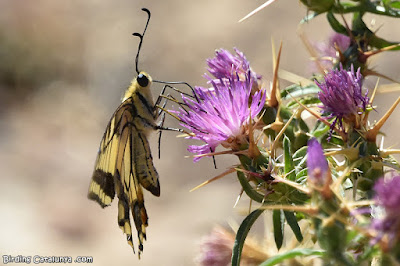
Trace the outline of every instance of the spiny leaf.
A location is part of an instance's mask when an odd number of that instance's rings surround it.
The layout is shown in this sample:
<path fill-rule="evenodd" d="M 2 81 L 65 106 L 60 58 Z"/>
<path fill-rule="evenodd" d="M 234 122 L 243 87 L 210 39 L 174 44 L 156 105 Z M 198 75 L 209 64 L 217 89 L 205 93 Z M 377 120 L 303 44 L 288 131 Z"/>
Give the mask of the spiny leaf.
<path fill-rule="evenodd" d="M 284 253 L 280 254 L 277 255 L 260 264 L 260 266 L 272 266 L 282 262 L 287 259 L 291 259 L 300 256 L 323 256 L 326 252 L 322 250 L 316 250 L 305 248 L 303 249 L 294 249 Z"/>
<path fill-rule="evenodd" d="M 291 85 L 285 88 L 281 93 L 281 98 L 284 100 L 288 99 L 289 100 L 293 98 L 306 96 L 307 95 L 312 95 L 316 94 L 322 90 L 315 84 L 313 83 L 308 85 L 302 86 L 298 84 Z"/>
<path fill-rule="evenodd" d="M 302 233 L 297 221 L 296 217 L 294 214 L 294 212 L 288 211 L 284 211 L 285 216 L 286 220 L 291 228 L 296 238 L 300 243 L 303 239 Z"/>
<path fill-rule="evenodd" d="M 282 246 L 283 243 L 284 217 L 282 214 L 282 210 L 273 210 L 273 220 L 274 236 L 275 242 L 278 249 L 279 250 Z"/>
<path fill-rule="evenodd" d="M 327 15 L 327 19 L 329 23 L 333 30 L 339 33 L 346 35 L 348 34 L 346 28 L 341 24 L 340 23 L 335 17 L 332 12 L 328 12 Z"/>
<path fill-rule="evenodd" d="M 264 200 L 264 196 L 255 191 L 255 190 L 250 184 L 246 178 L 243 172 L 238 171 L 237 174 L 239 181 L 243 189 L 248 196 L 255 201 L 260 203 Z"/>
<path fill-rule="evenodd" d="M 260 209 L 256 209 L 258 210 L 255 210 L 251 213 L 244 219 L 237 232 L 232 252 L 232 266 L 236 266 L 235 265 L 239 266 L 240 264 L 241 255 L 244 243 L 248 233 L 254 223 L 257 219 L 263 212 L 264 210 Z"/>
<path fill-rule="evenodd" d="M 288 175 L 287 176 L 286 178 L 292 181 L 294 181 L 296 176 L 296 174 L 294 170 L 294 166 L 293 159 L 291 152 L 291 143 L 288 137 L 285 135 L 283 140 L 284 158 L 284 173 Z"/>

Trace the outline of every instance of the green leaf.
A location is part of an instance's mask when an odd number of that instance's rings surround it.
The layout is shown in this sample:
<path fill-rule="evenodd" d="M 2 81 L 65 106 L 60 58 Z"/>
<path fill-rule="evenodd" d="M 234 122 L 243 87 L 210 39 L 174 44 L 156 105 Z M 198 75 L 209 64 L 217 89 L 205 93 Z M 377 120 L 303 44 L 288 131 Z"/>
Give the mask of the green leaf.
<path fill-rule="evenodd" d="M 317 121 L 316 125 L 314 129 L 311 133 L 311 135 L 315 137 L 315 138 L 319 138 L 326 134 L 329 130 L 330 128 L 329 126 L 325 124 L 320 121 Z"/>
<path fill-rule="evenodd" d="M 365 5 L 364 4 L 365 11 L 376 14 L 388 16 L 393 17 L 400 17 L 400 11 L 396 9 L 400 8 L 400 4 L 399 1 L 394 1 L 390 4 L 385 6 L 384 7 L 380 5 L 380 1 L 373 2 L 371 1 L 367 1 Z"/>
<path fill-rule="evenodd" d="M 291 152 L 291 143 L 289 139 L 285 134 L 284 136 L 283 142 L 284 156 L 284 173 L 287 174 L 288 174 L 286 178 L 292 181 L 294 181 L 296 176 L 296 174 L 294 170 L 294 166 L 293 159 Z"/>
<path fill-rule="evenodd" d="M 300 242 L 304 239 L 303 238 L 300 227 L 299 226 L 296 217 L 292 211 L 284 211 L 285 216 L 286 220 L 291 228 L 297 240 Z"/>
<path fill-rule="evenodd" d="M 244 243 L 248 233 L 254 223 L 257 219 L 263 212 L 264 210 L 261 209 L 257 209 L 252 212 L 244 219 L 237 232 L 232 252 L 232 266 L 236 265 L 240 265 L 240 263 L 241 255 Z"/>
<path fill-rule="evenodd" d="M 303 147 L 297 150 L 293 155 L 293 161 L 295 165 L 295 167 L 300 167 L 304 165 L 305 165 L 306 162 L 307 146 L 303 146 Z"/>
<path fill-rule="evenodd" d="M 311 131 L 309 129 L 309 128 L 302 118 L 301 117 L 297 119 L 299 122 L 299 127 L 302 131 L 307 132 Z"/>
<path fill-rule="evenodd" d="M 280 114 L 281 118 L 285 121 L 289 120 L 290 118 L 293 114 L 292 110 L 289 110 L 291 109 L 284 107 L 286 106 L 281 106 Z"/>
<path fill-rule="evenodd" d="M 305 180 L 306 182 L 308 172 L 307 169 L 303 169 L 299 171 L 296 175 L 296 182 L 300 183 L 301 184 L 305 183 Z"/>
<path fill-rule="evenodd" d="M 263 111 L 264 113 L 262 119 L 265 124 L 268 125 L 276 121 L 277 110 L 275 108 L 271 107 L 265 107 Z"/>
<path fill-rule="evenodd" d="M 353 29 L 357 34 L 361 36 L 365 35 L 366 36 L 368 40 L 368 44 L 373 47 L 380 49 L 390 46 L 398 44 L 398 42 L 394 42 L 388 41 L 377 36 L 370 30 L 362 19 L 362 16 L 359 14 L 354 14 L 353 23 Z M 400 47 L 396 47 L 390 50 L 393 50 L 391 51 L 400 50 Z"/>
<path fill-rule="evenodd" d="M 304 17 L 300 22 L 300 24 L 307 23 L 312 19 L 316 17 L 322 13 L 314 12 L 313 12 L 309 14 Z"/>
<path fill-rule="evenodd" d="M 333 30 L 339 33 L 346 35 L 348 34 L 346 28 L 341 24 L 340 23 L 334 16 L 332 12 L 328 12 L 327 15 L 327 19 L 329 23 Z"/>
<path fill-rule="evenodd" d="M 305 248 L 303 249 L 294 249 L 284 253 L 280 254 L 277 255 L 260 264 L 260 266 L 272 266 L 282 262 L 287 259 L 291 259 L 300 256 L 322 256 L 326 253 L 325 252 L 324 250 L 316 250 Z"/>
<path fill-rule="evenodd" d="M 287 105 L 288 108 L 298 107 L 299 106 L 298 101 L 299 102 L 306 106 L 311 105 L 321 104 L 321 102 L 318 97 L 312 96 L 306 96 L 302 98 L 297 98 L 298 102 L 296 101 L 290 101 Z"/>
<path fill-rule="evenodd" d="M 400 171 L 400 165 L 398 161 L 391 155 L 390 154 L 387 158 L 383 158 L 383 159 L 382 163 L 386 166 L 391 168 L 397 171 Z"/>
<path fill-rule="evenodd" d="M 248 181 L 243 172 L 237 171 L 237 175 L 240 183 L 243 189 L 248 196 L 252 199 L 257 202 L 262 203 L 264 199 L 264 196 L 255 191 Z"/>
<path fill-rule="evenodd" d="M 388 41 L 379 37 L 374 34 L 372 34 L 369 39 L 369 44 L 373 47 L 380 49 L 390 46 L 399 44 L 399 42 L 394 42 Z M 396 51 L 400 50 L 400 46 L 393 48 L 388 51 Z"/>
<path fill-rule="evenodd" d="M 335 0 L 322 0 L 324 1 L 318 0 L 300 0 L 300 2 L 307 7 L 307 10 L 311 10 L 315 12 L 322 13 L 332 9 L 335 3 Z"/>
<path fill-rule="evenodd" d="M 316 233 L 320 247 L 324 249 L 331 255 L 335 255 L 343 252 L 346 248 L 347 231 L 344 225 L 339 222 L 334 222 L 328 225 L 322 224 L 322 220 L 319 220 L 314 222 L 319 223 L 316 227 Z M 325 202 L 321 204 L 321 212 L 333 212 L 337 208 L 337 202 Z"/>
<path fill-rule="evenodd" d="M 297 161 L 297 159 L 301 159 L 302 158 L 306 155 L 307 151 L 307 146 L 305 146 L 301 148 L 296 151 L 293 155 L 294 160 Z"/>
<path fill-rule="evenodd" d="M 322 90 L 315 84 L 313 83 L 310 84 L 305 86 L 302 86 L 298 84 L 294 84 L 287 87 L 281 92 L 281 98 L 284 100 L 288 100 L 292 99 L 292 97 L 296 98 L 299 97 L 303 97 L 307 95 L 312 95 L 316 94 Z"/>
<path fill-rule="evenodd" d="M 275 242 L 278 249 L 279 250 L 282 246 L 283 243 L 284 217 L 282 214 L 282 210 L 273 210 L 273 218 L 274 236 Z"/>
<path fill-rule="evenodd" d="M 391 8 L 393 8 L 400 9 L 400 1 L 394 1 L 389 4 Z"/>

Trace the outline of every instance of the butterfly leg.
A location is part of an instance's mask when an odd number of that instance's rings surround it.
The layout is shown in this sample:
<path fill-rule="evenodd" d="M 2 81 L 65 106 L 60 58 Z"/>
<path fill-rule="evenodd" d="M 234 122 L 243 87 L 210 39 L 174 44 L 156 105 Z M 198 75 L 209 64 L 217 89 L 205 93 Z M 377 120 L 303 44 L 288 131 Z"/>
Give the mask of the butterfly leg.
<path fill-rule="evenodd" d="M 166 113 L 161 110 L 163 109 L 159 109 L 159 114 L 158 112 L 157 117 L 160 117 L 160 122 L 159 121 L 158 126 L 163 127 L 165 120 L 165 115 Z M 162 130 L 159 130 L 158 133 L 158 157 L 160 160 L 161 156 L 161 142 Z M 166 100 L 162 106 L 164 110 L 165 109 L 167 102 Z M 161 101 L 161 97 L 160 97 L 157 99 L 156 106 L 160 103 L 157 103 L 160 98 L 160 102 Z M 165 86 L 164 87 L 162 93 L 163 94 L 167 85 Z M 161 112 L 162 112 L 161 116 L 160 115 Z"/>
<path fill-rule="evenodd" d="M 176 116 L 165 109 L 168 101 L 170 100 L 175 102 L 179 104 L 181 107 L 184 103 L 180 103 L 176 100 L 170 94 L 164 95 L 166 88 L 169 87 L 174 89 L 176 89 L 170 86 L 166 85 L 165 85 L 162 91 L 155 104 L 155 109 L 158 109 L 156 115 L 157 118 L 159 118 L 159 121 L 154 129 L 159 130 L 158 133 L 158 157 L 160 160 L 161 156 L 161 143 L 162 131 L 165 130 L 184 132 L 184 130 L 180 129 L 172 128 L 168 128 L 164 127 L 165 118 L 167 113 L 179 120 Z M 165 100 L 162 105 L 160 105 L 163 98 Z"/>
<path fill-rule="evenodd" d="M 199 100 L 196 98 L 196 94 L 194 92 L 193 88 L 191 87 L 193 95 L 186 93 L 177 88 L 168 85 L 164 85 L 164 86 L 156 101 L 155 106 L 159 105 L 164 97 L 165 98 L 166 98 L 173 101 L 178 103 L 179 105 L 179 102 L 169 94 L 167 95 L 165 95 L 166 89 L 168 88 L 179 93 L 180 95 L 184 95 L 187 97 L 196 99 L 197 102 Z"/>
<path fill-rule="evenodd" d="M 185 103 L 181 103 L 179 102 L 169 94 L 165 96 L 164 95 L 165 90 L 168 85 L 165 85 L 161 93 L 156 102 L 155 108 L 158 108 L 159 110 L 156 117 L 161 117 L 160 122 L 155 129 L 159 130 L 158 147 L 158 153 L 159 159 L 161 156 L 160 148 L 161 144 L 161 138 L 162 132 L 163 130 L 176 131 L 188 134 L 190 134 L 183 130 L 174 128 L 164 127 L 165 115 L 167 113 L 175 118 L 180 121 L 179 117 L 165 109 L 166 105 L 168 101 L 169 100 L 173 101 L 179 104 L 182 108 L 184 110 L 187 112 L 185 108 L 184 107 Z M 215 156 L 212 156 L 213 160 L 214 168 L 217 169 L 216 160 L 215 161 Z M 162 106 L 159 105 L 161 101 L 161 98 L 165 98 L 165 101 Z M 210 148 L 210 152 L 214 152 L 211 150 Z M 176 88 L 170 87 L 174 89 Z M 202 131 L 198 129 L 200 132 Z"/>

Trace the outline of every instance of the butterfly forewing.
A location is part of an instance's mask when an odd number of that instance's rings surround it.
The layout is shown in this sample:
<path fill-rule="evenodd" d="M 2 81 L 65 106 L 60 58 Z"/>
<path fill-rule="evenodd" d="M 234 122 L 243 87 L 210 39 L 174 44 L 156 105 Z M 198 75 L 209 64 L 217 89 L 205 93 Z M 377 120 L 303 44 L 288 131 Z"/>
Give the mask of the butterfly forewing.
<path fill-rule="evenodd" d="M 143 248 L 143 242 L 146 238 L 146 228 L 148 224 L 148 218 L 144 203 L 142 186 L 156 196 L 160 196 L 160 188 L 158 174 L 153 164 L 152 156 L 146 134 L 155 129 L 155 115 L 153 103 L 149 89 L 150 83 L 145 87 L 141 87 L 135 79 L 130 87 L 125 94 L 123 102 L 114 113 L 108 125 L 101 141 L 93 175 L 89 189 L 88 197 L 97 202 L 103 207 L 110 206 L 116 192 L 118 199 L 118 224 L 122 230 L 127 236 L 127 240 L 133 249 L 132 235 L 132 231 L 130 219 L 130 211 L 132 214 L 134 223 L 138 234 L 139 246 L 139 256 Z"/>

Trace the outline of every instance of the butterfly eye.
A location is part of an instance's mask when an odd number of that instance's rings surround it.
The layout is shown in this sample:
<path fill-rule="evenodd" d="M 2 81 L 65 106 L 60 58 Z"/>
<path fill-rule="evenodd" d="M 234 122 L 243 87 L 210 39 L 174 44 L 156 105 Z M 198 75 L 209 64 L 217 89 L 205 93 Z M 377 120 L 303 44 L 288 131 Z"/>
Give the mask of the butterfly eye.
<path fill-rule="evenodd" d="M 149 83 L 149 80 L 146 75 L 145 75 L 141 73 L 137 76 L 137 81 L 140 86 L 143 87 L 147 87 Z"/>

